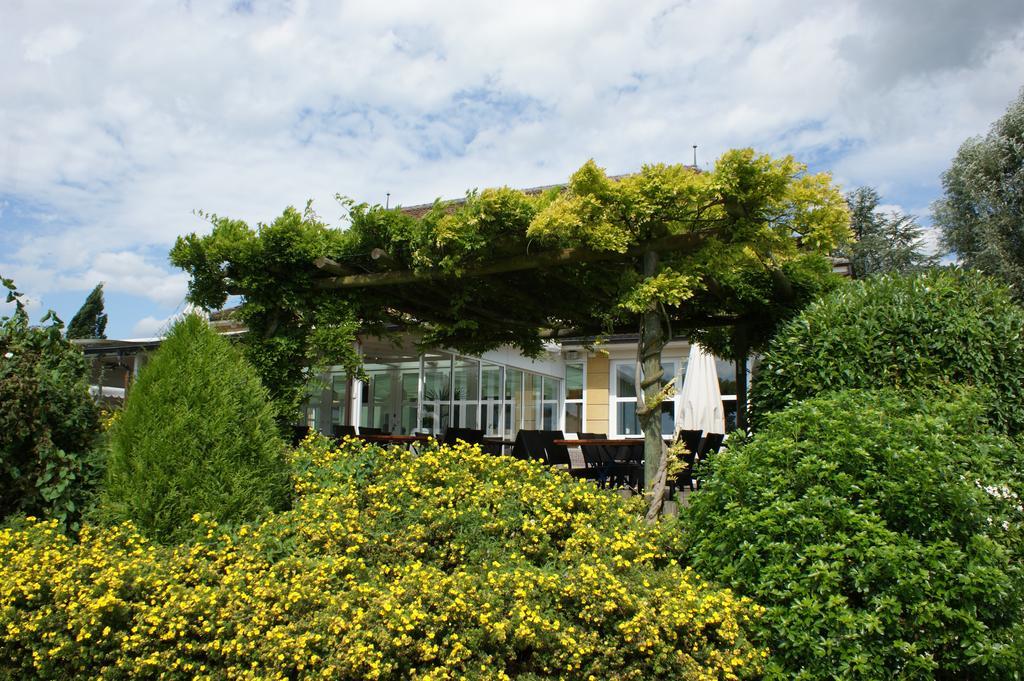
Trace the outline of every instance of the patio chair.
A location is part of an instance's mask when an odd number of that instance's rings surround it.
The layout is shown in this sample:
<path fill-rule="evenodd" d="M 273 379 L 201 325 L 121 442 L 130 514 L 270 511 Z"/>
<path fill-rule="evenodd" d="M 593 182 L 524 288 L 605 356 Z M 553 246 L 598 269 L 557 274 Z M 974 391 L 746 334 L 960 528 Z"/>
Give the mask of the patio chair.
<path fill-rule="evenodd" d="M 719 451 L 724 441 L 724 434 L 718 433 L 709 433 L 703 440 L 699 449 L 697 456 L 699 460 L 705 460 L 711 455 Z"/>
<path fill-rule="evenodd" d="M 300 443 L 310 432 L 310 427 L 306 425 L 293 425 L 291 429 L 291 438 L 290 442 L 292 447 L 297 447 Z"/>
<path fill-rule="evenodd" d="M 612 457 L 614 462 L 612 468 L 613 474 L 612 483 L 618 486 L 625 486 L 638 493 L 644 488 L 644 453 L 645 443 L 643 439 L 638 439 L 635 444 L 613 448 Z"/>
<path fill-rule="evenodd" d="M 546 457 L 543 438 L 539 435 L 541 431 L 531 430 L 518 430 L 512 449 L 512 456 L 525 460 L 546 460 Z"/>
<path fill-rule="evenodd" d="M 681 457 L 685 468 L 677 475 L 669 480 L 670 494 L 674 494 L 677 489 L 681 491 L 685 485 L 693 491 L 693 466 L 697 453 L 700 449 L 703 432 L 702 430 L 679 430 L 674 443 L 685 443 L 686 451 Z"/>
<path fill-rule="evenodd" d="M 569 470 L 572 465 L 567 446 L 563 445 L 556 445 L 553 440 L 560 439 L 566 439 L 562 431 L 548 430 L 537 431 L 543 443 L 545 455 L 545 460 L 549 466 L 563 466 Z"/>
<path fill-rule="evenodd" d="M 697 456 L 697 462 L 707 461 L 711 456 L 719 451 L 724 441 L 724 434 L 718 433 L 709 433 L 703 440 Z M 701 477 L 695 471 L 694 475 L 698 488 L 701 481 Z"/>
<path fill-rule="evenodd" d="M 361 435 L 375 435 L 384 434 L 383 428 L 379 428 L 364 426 L 360 426 L 358 429 L 358 433 Z"/>
<path fill-rule="evenodd" d="M 483 429 L 478 429 L 455 427 L 450 427 L 446 429 L 442 440 L 443 444 L 454 445 L 459 439 L 469 444 L 482 444 L 484 433 Z"/>
<path fill-rule="evenodd" d="M 333 437 L 339 440 L 347 436 L 356 436 L 356 431 L 355 427 L 351 425 L 333 424 L 332 427 L 332 433 Z"/>
<path fill-rule="evenodd" d="M 586 446 L 580 448 L 586 467 L 585 469 L 577 469 L 573 474 L 586 479 L 593 479 L 601 486 L 605 485 L 609 476 L 612 462 L 608 457 L 604 446 Z M 605 433 L 578 433 L 577 438 L 581 440 L 595 439 L 599 440 L 608 438 Z"/>

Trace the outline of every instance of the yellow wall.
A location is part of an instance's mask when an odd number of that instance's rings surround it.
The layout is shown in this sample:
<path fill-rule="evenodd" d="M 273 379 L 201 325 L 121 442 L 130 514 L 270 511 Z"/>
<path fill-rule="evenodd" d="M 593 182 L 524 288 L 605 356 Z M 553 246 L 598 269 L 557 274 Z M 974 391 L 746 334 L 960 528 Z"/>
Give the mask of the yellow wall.
<path fill-rule="evenodd" d="M 609 397 L 608 397 L 610 362 L 609 357 L 599 354 L 588 357 L 586 369 L 585 409 L 586 423 L 586 432 L 607 434 L 609 429 Z"/>

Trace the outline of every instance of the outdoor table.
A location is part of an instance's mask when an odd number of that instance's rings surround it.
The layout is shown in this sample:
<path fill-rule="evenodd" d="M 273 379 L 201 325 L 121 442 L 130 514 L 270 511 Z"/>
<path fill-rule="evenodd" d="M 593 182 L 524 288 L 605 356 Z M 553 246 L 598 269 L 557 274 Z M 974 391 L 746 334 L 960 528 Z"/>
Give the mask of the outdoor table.
<path fill-rule="evenodd" d="M 481 444 L 486 445 L 496 446 L 499 454 L 504 454 L 507 448 L 513 447 L 515 443 L 514 440 L 509 440 L 498 437 L 485 437 L 481 439 Z M 488 451 L 485 447 L 484 452 Z M 494 453 L 492 450 L 490 453 Z"/>
<path fill-rule="evenodd" d="M 572 447 L 584 447 L 591 446 L 629 448 L 643 447 L 645 442 L 643 439 L 635 438 L 606 439 L 557 439 L 553 441 L 554 444 Z M 614 457 L 610 460 L 606 461 L 602 469 L 600 480 L 605 480 L 612 474 L 612 470 L 618 466 L 639 466 L 642 472 L 642 460 L 637 460 L 630 456 L 624 458 Z M 641 474 L 640 487 L 643 484 Z"/>
<path fill-rule="evenodd" d="M 406 445 L 412 452 L 416 444 L 428 441 L 431 437 L 424 435 L 401 435 L 379 434 L 366 434 L 356 436 L 366 441 L 384 444 Z"/>
<path fill-rule="evenodd" d="M 630 446 L 643 445 L 645 440 L 637 438 L 621 439 L 559 439 L 553 440 L 554 444 L 568 446 Z"/>

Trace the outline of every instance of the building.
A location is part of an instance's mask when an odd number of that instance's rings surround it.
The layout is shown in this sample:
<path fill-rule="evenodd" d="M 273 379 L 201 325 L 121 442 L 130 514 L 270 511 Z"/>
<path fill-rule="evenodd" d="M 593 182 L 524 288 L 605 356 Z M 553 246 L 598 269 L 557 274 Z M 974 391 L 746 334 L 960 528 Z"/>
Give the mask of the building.
<path fill-rule="evenodd" d="M 527 358 L 512 348 L 500 349 L 475 357 L 439 349 L 418 352 L 411 336 L 397 344 L 374 338 L 361 338 L 357 345 L 364 362 L 367 381 L 355 380 L 334 366 L 311 382 L 304 409 L 306 425 L 329 435 L 340 425 L 375 428 L 390 434 L 426 433 L 440 436 L 447 427 L 479 428 L 488 435 L 512 440 L 519 429 L 556 429 L 568 433 L 588 432 L 605 433 L 610 437 L 638 437 L 642 436 L 636 416 L 635 369 L 637 346 L 636 336 L 612 336 L 595 349 L 590 338 L 551 344 L 541 358 Z M 690 345 L 682 340 L 667 344 L 662 357 L 666 380 L 675 377 L 677 387 L 682 387 Z M 735 365 L 719 359 L 716 366 L 728 426 L 735 426 L 736 402 Z M 676 410 L 675 399 L 665 402 L 662 414 L 663 432 L 673 434 Z"/>

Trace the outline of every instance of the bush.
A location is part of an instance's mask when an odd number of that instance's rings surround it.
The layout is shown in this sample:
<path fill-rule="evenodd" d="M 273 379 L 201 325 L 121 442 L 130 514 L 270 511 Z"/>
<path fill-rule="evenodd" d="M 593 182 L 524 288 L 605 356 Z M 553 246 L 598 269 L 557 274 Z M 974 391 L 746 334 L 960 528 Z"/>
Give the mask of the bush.
<path fill-rule="evenodd" d="M 191 315 L 178 322 L 131 389 L 123 411 L 110 431 L 111 451 L 99 515 L 109 521 L 132 520 L 144 535 L 162 541 L 180 540 L 195 529 L 189 518 L 199 511 L 223 523 L 250 520 L 287 505 L 290 492 L 289 470 L 265 391 L 254 372 L 229 343 L 211 330 L 201 318 Z"/>
<path fill-rule="evenodd" d="M 1024 310 L 1013 303 L 1008 288 L 978 273 L 945 269 L 904 276 L 892 275 L 852 283 L 814 304 L 784 328 L 772 342 L 756 374 L 751 392 L 752 422 L 757 428 L 764 415 L 819 393 L 849 388 L 934 387 L 944 383 L 965 383 L 989 389 L 990 415 L 995 423 L 1013 433 L 1024 432 Z"/>
<path fill-rule="evenodd" d="M 62 323 L 52 312 L 43 320 L 48 326 L 32 327 L 12 281 L 2 280 L 9 292 L 8 301 L 17 303 L 13 316 L 0 318 L 0 521 L 8 516 L 31 515 L 56 519 L 62 530 L 76 530 L 82 511 L 91 501 L 96 480 L 100 477 L 102 460 L 93 450 L 99 429 L 98 415 L 88 391 L 89 367 L 81 351 L 62 337 Z"/>
<path fill-rule="evenodd" d="M 768 677 L 782 679 L 1015 679 L 1024 665 L 1024 453 L 1016 443 L 988 428 L 969 390 L 958 389 L 947 394 L 904 394 L 890 388 L 884 391 L 849 391 L 808 400 L 770 418 L 761 433 L 713 459 L 711 477 L 683 515 L 684 538 L 693 567 L 767 607 L 754 641 L 773 650 Z"/>
<path fill-rule="evenodd" d="M 196 518 L 201 538 L 195 543 L 168 547 L 150 545 L 127 524 L 107 529 L 86 528 L 78 545 L 67 541 L 42 522 L 0 532 L 0 672 L 21 678 L 90 675 L 233 678 L 444 679 L 465 678 L 735 679 L 755 676 L 764 654 L 747 643 L 744 632 L 757 609 L 745 600 L 712 588 L 673 560 L 679 534 L 672 524 L 649 526 L 639 519 L 639 507 L 538 464 L 485 455 L 465 444 L 412 454 L 347 441 L 336 450 L 310 438 L 297 454 L 297 500 L 294 509 L 230 531 L 205 518 Z"/>

